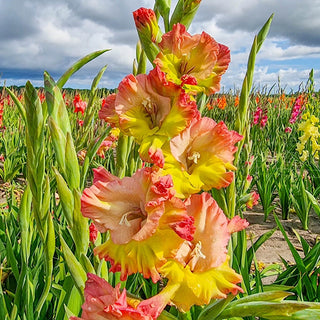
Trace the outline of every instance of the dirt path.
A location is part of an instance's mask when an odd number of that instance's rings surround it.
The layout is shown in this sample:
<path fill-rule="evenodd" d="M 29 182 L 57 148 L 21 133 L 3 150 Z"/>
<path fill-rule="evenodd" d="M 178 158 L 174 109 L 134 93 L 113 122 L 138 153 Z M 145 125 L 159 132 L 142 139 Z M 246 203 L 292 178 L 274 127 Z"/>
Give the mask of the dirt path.
<path fill-rule="evenodd" d="M 300 236 L 304 238 L 312 247 L 317 240 L 320 240 L 320 218 L 313 213 L 310 214 L 309 231 L 303 230 L 301 223 L 297 216 L 293 213 L 289 220 L 280 220 L 290 240 L 302 257 L 303 255 L 302 247 L 293 230 L 296 230 Z M 260 247 L 256 253 L 257 260 L 268 264 L 281 262 L 281 257 L 290 263 L 295 262 L 287 244 L 280 230 L 276 230 L 272 236 Z M 270 214 L 266 222 L 264 222 L 264 215 L 262 209 L 257 206 L 254 210 L 246 212 L 244 216 L 250 224 L 247 230 L 248 235 L 253 237 L 253 241 L 257 240 L 259 236 L 276 227 L 276 223 L 272 214 Z M 279 213 L 277 217 L 281 217 Z"/>

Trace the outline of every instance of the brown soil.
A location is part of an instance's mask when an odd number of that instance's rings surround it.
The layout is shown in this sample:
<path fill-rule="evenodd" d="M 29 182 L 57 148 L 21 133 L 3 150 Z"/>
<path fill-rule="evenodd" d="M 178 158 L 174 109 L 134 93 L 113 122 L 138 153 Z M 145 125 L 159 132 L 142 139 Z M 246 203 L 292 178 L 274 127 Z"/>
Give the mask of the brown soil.
<path fill-rule="evenodd" d="M 276 212 L 291 242 L 302 258 L 303 256 L 303 251 L 302 246 L 297 237 L 294 230 L 310 244 L 311 248 L 320 238 L 320 218 L 311 211 L 309 219 L 309 230 L 303 230 L 301 222 L 294 212 L 292 213 L 288 220 L 281 220 L 281 212 Z M 257 260 L 266 264 L 277 263 L 281 263 L 281 257 L 289 263 L 294 263 L 293 257 L 287 243 L 280 230 L 278 228 L 269 239 L 257 250 L 256 255 Z M 264 215 L 261 206 L 257 206 L 251 211 L 245 212 L 244 216 L 250 224 L 247 229 L 248 237 L 252 237 L 254 242 L 263 234 L 277 226 L 272 213 L 269 216 L 266 222 L 264 222 Z"/>

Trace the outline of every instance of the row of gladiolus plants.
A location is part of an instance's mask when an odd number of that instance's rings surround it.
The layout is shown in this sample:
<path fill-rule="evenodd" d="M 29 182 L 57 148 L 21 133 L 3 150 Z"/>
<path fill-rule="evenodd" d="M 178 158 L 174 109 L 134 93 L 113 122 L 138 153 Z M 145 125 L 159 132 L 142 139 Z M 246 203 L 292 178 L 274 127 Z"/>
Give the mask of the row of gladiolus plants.
<path fill-rule="evenodd" d="M 116 90 L 98 89 L 99 82 L 106 69 L 104 65 L 93 80 L 91 90 L 72 90 L 64 88 L 69 78 L 84 65 L 109 50 L 96 51 L 79 60 L 56 81 L 44 71 L 44 86 L 37 89 L 28 81 L 24 88 L 2 88 L 0 99 L 0 163 L 1 191 L 7 195 L 0 204 L 0 319 L 71 319 L 191 319 L 320 319 L 319 290 L 319 242 L 312 246 L 300 237 L 304 252 L 302 258 L 289 240 L 280 220 L 296 216 L 307 231 L 310 215 L 320 215 L 319 197 L 320 191 L 318 94 L 314 91 L 312 70 L 306 86 L 297 93 L 288 94 L 252 88 L 255 59 L 271 25 L 272 15 L 254 39 L 242 88 L 237 92 L 220 93 L 220 82 L 229 65 L 232 52 L 204 31 L 200 35 L 187 32 L 201 1 L 179 1 L 171 14 L 169 2 L 155 1 L 154 9 L 141 8 L 132 13 L 139 38 L 132 73 L 123 78 Z M 273 229 L 248 246 L 244 211 L 260 206 L 266 220 L 275 219 L 295 259 L 295 264 L 261 270 L 254 253 L 273 234 Z M 262 280 L 271 274 L 277 276 L 273 283 L 266 285 Z M 153 66 L 147 71 L 147 60 Z"/>

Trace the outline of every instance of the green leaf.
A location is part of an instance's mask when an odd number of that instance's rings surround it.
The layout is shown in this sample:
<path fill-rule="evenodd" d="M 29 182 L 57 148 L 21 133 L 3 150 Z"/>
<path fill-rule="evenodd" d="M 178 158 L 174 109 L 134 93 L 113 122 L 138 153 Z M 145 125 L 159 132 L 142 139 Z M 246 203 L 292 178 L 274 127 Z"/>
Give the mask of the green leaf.
<path fill-rule="evenodd" d="M 91 93 L 95 91 L 96 91 L 98 85 L 107 67 L 107 65 L 106 65 L 104 66 L 103 66 L 95 77 L 92 83 L 91 88 Z"/>
<path fill-rule="evenodd" d="M 31 236 L 29 233 L 30 220 L 31 212 L 31 205 L 32 197 L 29 185 L 27 185 L 23 194 L 19 210 L 19 221 L 21 232 L 21 241 L 22 257 L 23 263 L 27 264 L 29 258 L 30 250 L 29 240 Z"/>
<path fill-rule="evenodd" d="M 289 319 L 300 319 L 294 317 L 294 313 L 295 314 L 309 308 L 320 309 L 320 304 L 310 303 L 307 302 L 291 301 L 273 302 L 267 301 L 253 301 L 255 302 L 243 303 L 239 304 L 236 306 L 231 306 L 231 304 L 225 309 L 217 319 L 225 319 L 233 316 L 248 317 L 248 316 L 259 317 L 272 320 Z M 317 314 L 319 312 L 313 312 Z M 314 319 L 319 319 L 317 318 L 311 318 Z"/>
<path fill-rule="evenodd" d="M 68 114 L 62 94 L 59 87 L 56 84 L 52 77 L 46 72 L 44 72 L 44 82 L 46 95 L 46 99 L 48 110 L 49 116 L 51 116 L 57 124 L 65 136 L 69 132 L 71 132 L 71 127 Z"/>
<path fill-rule="evenodd" d="M 64 306 L 69 320 L 70 315 L 74 315 L 73 314 L 77 315 L 80 313 L 82 302 L 83 304 L 83 296 L 81 295 L 80 294 L 76 287 L 74 286 L 71 291 L 69 299 L 67 305 Z"/>
<path fill-rule="evenodd" d="M 86 64 L 97 57 L 106 52 L 110 50 L 111 49 L 106 49 L 102 50 L 99 50 L 87 55 L 79 60 L 64 73 L 57 82 L 57 86 L 61 89 L 72 75 Z"/>
<path fill-rule="evenodd" d="M 80 184 L 80 173 L 77 155 L 71 135 L 68 131 L 66 137 L 65 158 L 65 164 L 67 181 L 69 188 L 73 189 L 75 188 L 79 188 Z"/>
<path fill-rule="evenodd" d="M 6 88 L 7 93 L 8 92 L 12 99 L 15 103 L 22 118 L 23 118 L 24 122 L 26 122 L 26 112 L 25 108 L 13 92 L 8 88 Z"/>
<path fill-rule="evenodd" d="M 170 20 L 170 29 L 172 29 L 173 25 L 179 23 L 180 23 L 186 26 L 187 30 L 191 24 L 196 13 L 200 5 L 200 1 L 188 0 L 179 0 L 175 8 Z"/>
<path fill-rule="evenodd" d="M 52 140 L 53 145 L 55 150 L 55 154 L 57 161 L 59 165 L 59 169 L 65 177 L 65 173 L 66 167 L 65 160 L 66 136 L 56 122 L 53 117 L 49 116 L 48 119 L 48 123 Z"/>
<path fill-rule="evenodd" d="M 60 200 L 63 210 L 63 212 L 69 225 L 72 230 L 73 227 L 73 218 L 74 202 L 73 193 L 72 193 L 64 179 L 57 169 L 53 168 L 57 184 L 57 187 L 60 198 Z"/>
<path fill-rule="evenodd" d="M 89 273 L 96 274 L 96 273 L 93 266 L 92 265 L 88 257 L 82 253 L 80 257 L 80 261 L 86 272 L 87 273 Z"/>
<path fill-rule="evenodd" d="M 81 194 L 78 189 L 74 189 L 73 192 L 74 203 L 73 220 L 73 224 L 72 233 L 76 246 L 76 252 L 78 257 L 80 257 L 81 253 L 86 254 L 89 244 L 89 231 L 88 218 L 86 218 L 82 215 L 81 210 Z"/>
<path fill-rule="evenodd" d="M 64 240 L 62 236 L 60 234 L 60 238 L 63 255 L 65 259 L 65 261 L 72 276 L 78 289 L 80 290 L 81 294 L 83 294 L 84 286 L 85 288 L 85 283 L 87 278 L 85 270 L 83 268 L 72 252 L 67 244 Z"/>
<path fill-rule="evenodd" d="M 307 190 L 305 190 L 306 193 L 309 199 L 314 210 L 319 217 L 320 217 L 320 206 L 318 202 L 314 196 Z"/>

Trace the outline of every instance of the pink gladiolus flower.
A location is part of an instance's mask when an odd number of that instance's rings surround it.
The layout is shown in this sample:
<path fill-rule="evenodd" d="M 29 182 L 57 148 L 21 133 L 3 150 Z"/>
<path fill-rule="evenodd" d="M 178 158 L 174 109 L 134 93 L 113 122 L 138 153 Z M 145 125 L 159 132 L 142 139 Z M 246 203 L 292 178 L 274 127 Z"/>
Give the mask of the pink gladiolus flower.
<path fill-rule="evenodd" d="M 153 62 L 160 50 L 158 46 L 158 42 L 160 42 L 162 33 L 160 28 L 158 24 L 157 17 L 155 13 L 152 9 L 141 8 L 133 12 L 133 16 L 140 41 L 141 46 L 143 49 L 150 62 Z"/>
<path fill-rule="evenodd" d="M 228 242 L 232 233 L 245 229 L 248 225 L 247 221 L 237 216 L 230 220 L 226 218 L 225 214 L 223 212 L 218 206 L 216 202 L 209 193 L 204 192 L 200 194 L 195 194 L 188 198 L 185 202 L 188 214 L 193 217 L 196 228 L 193 238 L 194 239 L 187 244 L 185 241 L 186 247 L 181 247 L 177 254 L 176 258 L 180 261 L 184 261 L 194 272 L 203 272 L 211 268 L 217 267 L 223 263 L 226 259 Z"/>
<path fill-rule="evenodd" d="M 253 124 L 256 124 L 254 125 L 258 124 L 263 112 L 261 108 L 259 107 L 258 106 L 254 114 L 253 119 Z"/>
<path fill-rule="evenodd" d="M 250 193 L 250 199 L 248 200 L 246 204 L 247 208 L 252 209 L 253 207 L 254 206 L 258 204 L 259 196 L 259 194 L 254 191 Z"/>
<path fill-rule="evenodd" d="M 182 87 L 188 92 L 195 95 L 199 92 L 204 92 L 208 95 L 212 94 L 220 90 L 220 83 L 221 77 L 227 69 L 230 62 L 230 52 L 228 47 L 218 43 L 209 35 L 205 32 L 192 36 L 187 32 L 185 26 L 179 23 L 173 26 L 172 30 L 162 36 L 162 40 L 159 45 L 161 51 L 157 56 L 154 62 L 162 71 L 166 73 L 167 79 Z"/>
<path fill-rule="evenodd" d="M 113 146 L 114 142 L 108 139 L 105 139 L 101 144 L 99 148 L 96 153 L 100 158 L 105 159 L 105 152 L 111 148 Z"/>
<path fill-rule="evenodd" d="M 247 227 L 249 222 L 237 216 L 231 220 L 227 219 L 224 213 L 218 206 L 214 199 L 208 193 L 204 192 L 201 194 L 195 194 L 186 200 L 187 211 L 190 216 L 194 217 L 196 229 L 193 240 L 188 242 L 184 242 L 178 251 L 174 259 L 169 261 L 163 266 L 160 269 L 161 274 L 168 279 L 168 284 L 158 295 L 176 305 L 179 310 L 185 312 L 189 310 L 192 305 L 200 305 L 207 304 L 213 299 L 225 298 L 228 293 L 236 294 L 243 290 L 235 284 L 241 282 L 241 276 L 234 272 L 229 266 L 229 258 L 227 255 L 227 245 L 231 234 Z"/>
<path fill-rule="evenodd" d="M 228 170 L 237 170 L 232 164 L 233 156 L 237 149 L 234 145 L 243 138 L 236 131 L 229 131 L 223 122 L 217 123 L 211 118 L 204 117 L 199 120 L 194 120 L 189 127 L 184 130 L 181 134 L 175 137 L 163 147 L 163 151 L 165 158 L 165 163 L 163 168 L 163 172 L 172 176 L 173 181 L 177 196 L 183 198 L 203 190 L 207 191 L 213 188 L 220 188 L 228 186 L 231 182 L 234 176 L 233 172 Z"/>
<path fill-rule="evenodd" d="M 291 124 L 295 123 L 297 121 L 303 110 L 302 108 L 303 106 L 303 99 L 301 95 L 299 95 L 296 100 L 292 110 L 291 115 L 289 122 Z"/>
<path fill-rule="evenodd" d="M 291 133 L 292 132 L 292 128 L 290 127 L 286 127 L 285 129 L 285 133 Z"/>
<path fill-rule="evenodd" d="M 118 320 L 116 319 L 123 320 L 153 320 L 157 319 L 150 314 L 160 314 L 162 306 L 162 303 L 157 303 L 156 299 L 152 299 L 152 305 L 146 300 L 144 301 L 143 308 L 139 307 L 140 300 L 127 297 L 125 288 L 121 293 L 120 288 L 120 283 L 114 288 L 105 280 L 93 274 L 88 273 L 88 278 L 84 291 L 85 301 L 82 307 L 82 314 L 81 318 L 72 316 L 69 320 Z M 147 313 L 143 310 L 146 310 L 150 313 Z"/>
<path fill-rule="evenodd" d="M 268 120 L 268 116 L 267 115 L 263 115 L 265 116 L 262 116 L 260 122 L 260 126 L 261 128 L 266 126 Z"/>
<path fill-rule="evenodd" d="M 151 276 L 155 283 L 160 277 L 154 265 L 167 261 L 163 254 L 170 256 L 170 252 L 179 246 L 184 239 L 191 240 L 194 232 L 193 219 L 187 215 L 184 203 L 179 199 L 174 197 L 174 191 L 171 176 L 161 176 L 156 169 L 147 167 L 139 170 L 131 177 L 118 178 L 101 167 L 94 170 L 94 185 L 84 190 L 81 200 L 81 210 L 83 215 L 93 220 L 97 228 L 101 232 L 110 231 L 110 239 L 105 243 L 95 249 L 95 253 L 111 262 L 113 266 L 113 271 L 122 271 L 122 280 L 129 274 L 141 272 L 147 277 Z M 165 236 L 171 240 L 164 244 L 165 240 Z M 147 256 L 150 251 L 150 258 Z M 141 263 L 136 263 L 142 259 Z"/>

